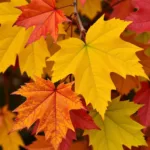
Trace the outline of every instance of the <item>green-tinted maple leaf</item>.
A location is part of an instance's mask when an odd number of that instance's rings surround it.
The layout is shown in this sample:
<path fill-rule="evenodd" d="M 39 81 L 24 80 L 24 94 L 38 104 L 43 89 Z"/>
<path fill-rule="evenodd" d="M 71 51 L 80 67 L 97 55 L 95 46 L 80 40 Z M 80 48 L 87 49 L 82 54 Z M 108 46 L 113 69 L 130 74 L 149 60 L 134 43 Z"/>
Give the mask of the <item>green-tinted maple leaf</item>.
<path fill-rule="evenodd" d="M 108 21 L 104 21 L 102 17 L 88 30 L 85 43 L 77 38 L 71 38 L 67 40 L 61 41 L 59 44 L 61 48 L 57 53 L 53 55 L 50 59 L 54 61 L 53 74 L 53 81 L 59 80 L 63 78 L 69 74 L 74 74 L 75 78 L 76 92 L 81 94 L 84 96 L 87 103 L 91 103 L 100 113 L 103 117 L 108 104 L 108 101 L 110 101 L 111 90 L 116 88 L 115 87 L 110 77 L 110 73 L 114 72 L 124 77 L 127 75 L 138 76 L 142 76 L 146 77 L 143 68 L 142 70 L 142 65 L 138 62 L 139 60 L 135 53 L 141 49 L 133 44 L 123 41 L 120 37 L 121 32 L 125 29 L 129 22 L 122 21 L 118 19 L 113 19 Z"/>
<path fill-rule="evenodd" d="M 138 110 L 141 106 L 128 101 L 119 101 L 119 98 L 115 98 L 109 106 L 108 109 L 105 114 L 105 118 L 103 121 L 102 119 L 98 113 L 93 111 L 91 114 L 93 117 L 96 123 L 96 124 L 102 129 L 98 131 L 96 130 L 86 131 L 85 134 L 88 134 L 90 138 L 90 144 L 92 144 L 94 148 L 94 150 L 123 150 L 122 144 L 130 148 L 132 147 L 130 146 L 134 146 L 138 147 L 140 145 L 146 145 L 146 143 L 143 136 L 144 136 L 141 130 L 143 126 L 136 122 L 132 120 L 130 116 Z"/>

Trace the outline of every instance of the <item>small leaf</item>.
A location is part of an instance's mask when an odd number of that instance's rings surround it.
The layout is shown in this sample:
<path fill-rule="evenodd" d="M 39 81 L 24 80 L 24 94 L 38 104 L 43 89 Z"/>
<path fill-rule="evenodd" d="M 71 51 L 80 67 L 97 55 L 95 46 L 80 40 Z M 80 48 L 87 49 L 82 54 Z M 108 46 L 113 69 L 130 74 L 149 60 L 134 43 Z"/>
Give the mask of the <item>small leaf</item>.
<path fill-rule="evenodd" d="M 50 1 L 44 0 L 33 0 L 27 5 L 18 7 L 22 12 L 22 13 L 17 20 L 15 24 L 16 25 L 25 27 L 26 29 L 32 26 L 35 26 L 34 30 L 31 35 L 27 43 L 28 44 L 30 44 L 35 41 L 39 39 L 40 39 L 41 36 L 45 37 L 49 34 L 50 34 L 56 42 L 58 35 L 58 24 L 69 20 L 64 16 L 64 13 L 60 10 L 56 9 L 55 4 L 55 0 L 48 0 Z"/>

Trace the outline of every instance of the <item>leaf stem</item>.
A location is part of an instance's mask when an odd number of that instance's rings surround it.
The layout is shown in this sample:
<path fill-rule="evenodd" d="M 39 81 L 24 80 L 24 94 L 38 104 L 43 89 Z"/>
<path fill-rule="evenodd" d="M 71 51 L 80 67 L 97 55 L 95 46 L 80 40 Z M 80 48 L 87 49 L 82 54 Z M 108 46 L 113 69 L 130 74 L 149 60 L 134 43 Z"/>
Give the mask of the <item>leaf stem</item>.
<path fill-rule="evenodd" d="M 80 31 L 81 32 L 80 35 L 81 39 L 83 34 L 84 35 L 86 31 L 83 25 L 80 17 L 77 9 L 77 0 L 74 0 L 73 4 L 74 6 L 74 13 L 77 18 L 77 20 L 79 25 Z"/>

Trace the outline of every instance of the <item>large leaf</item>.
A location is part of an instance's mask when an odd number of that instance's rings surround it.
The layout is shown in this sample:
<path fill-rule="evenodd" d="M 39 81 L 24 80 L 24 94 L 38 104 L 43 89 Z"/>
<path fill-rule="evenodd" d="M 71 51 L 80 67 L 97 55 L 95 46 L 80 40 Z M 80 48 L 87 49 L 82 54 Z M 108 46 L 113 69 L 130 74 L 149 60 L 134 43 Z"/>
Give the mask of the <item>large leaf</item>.
<path fill-rule="evenodd" d="M 88 134 L 90 138 L 90 142 L 93 146 L 94 150 L 123 150 L 123 145 L 127 146 L 129 149 L 132 146 L 146 145 L 146 143 L 144 139 L 144 136 L 141 130 L 143 126 L 134 121 L 129 117 L 138 110 L 141 106 L 138 105 L 128 101 L 120 101 L 117 97 L 109 106 L 107 111 L 106 112 L 104 121 L 101 117 L 95 110 L 91 114 L 97 124 L 101 129 L 102 130 L 96 131 L 97 130 L 86 131 L 85 135 L 86 134 Z"/>
<path fill-rule="evenodd" d="M 110 101 L 111 90 L 116 88 L 115 87 L 110 77 L 110 73 L 114 72 L 120 75 L 125 78 L 127 74 L 133 76 L 137 75 L 146 77 L 143 68 L 142 70 L 142 65 L 138 62 L 139 60 L 135 53 L 141 49 L 134 45 L 124 41 L 119 37 L 121 33 L 126 27 L 130 22 L 125 22 L 117 19 L 113 19 L 108 21 L 104 21 L 102 17 L 88 30 L 85 43 L 77 38 L 71 38 L 67 40 L 61 41 L 59 44 L 61 48 L 58 52 L 53 55 L 50 59 L 54 61 L 53 74 L 53 81 L 57 81 L 63 78 L 69 74 L 74 74 L 75 78 L 76 85 L 76 89 L 77 93 L 81 93 L 84 96 L 87 103 L 91 103 L 100 113 L 103 116 L 108 105 L 108 101 Z"/>
<path fill-rule="evenodd" d="M 49 139 L 54 148 L 57 149 L 59 146 L 63 138 L 65 138 L 68 129 L 74 130 L 70 117 L 70 110 L 75 109 L 80 109 L 84 108 L 79 98 L 71 89 L 72 85 L 72 83 L 66 84 L 61 84 L 56 88 L 53 83 L 48 80 L 40 79 L 42 78 L 37 78 L 36 82 L 30 83 L 18 90 L 15 94 L 19 94 L 26 97 L 28 99 L 14 111 L 19 113 L 16 119 L 16 121 L 12 130 L 13 131 L 27 127 L 28 129 L 35 121 L 39 120 L 39 122 L 36 133 L 37 132 L 44 131 L 45 133 L 46 139 Z"/>
<path fill-rule="evenodd" d="M 111 73 L 111 76 L 112 80 L 114 83 L 118 92 L 123 95 L 125 94 L 126 95 L 134 88 L 135 88 L 139 87 L 140 83 L 139 79 L 138 77 L 134 77 L 129 75 L 126 76 L 126 78 L 124 78 L 118 75 L 119 74 Z"/>

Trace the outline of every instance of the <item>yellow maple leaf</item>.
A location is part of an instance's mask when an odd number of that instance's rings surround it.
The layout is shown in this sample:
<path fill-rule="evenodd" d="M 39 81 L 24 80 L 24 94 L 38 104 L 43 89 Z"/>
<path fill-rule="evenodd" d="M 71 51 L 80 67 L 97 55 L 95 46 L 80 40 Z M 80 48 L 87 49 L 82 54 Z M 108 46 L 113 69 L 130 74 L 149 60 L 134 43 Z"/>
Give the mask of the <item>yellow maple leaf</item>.
<path fill-rule="evenodd" d="M 37 78 L 35 82 L 26 84 L 26 85 L 21 88 L 16 92 L 13 94 L 18 94 L 26 97 L 28 99 L 14 111 L 19 113 L 18 114 L 14 125 L 12 129 L 12 131 L 13 131 L 25 128 L 25 127 L 29 128 L 35 121 L 39 120 L 39 123 L 36 130 L 37 133 L 43 131 L 45 132 L 46 139 L 50 141 L 54 148 L 55 149 L 57 149 L 62 141 L 66 136 L 68 129 L 74 130 L 73 124 L 72 124 L 70 116 L 70 110 L 75 109 L 80 109 L 84 108 L 79 98 L 76 93 L 75 93 L 71 90 L 72 86 L 73 83 L 65 84 L 62 83 L 57 86 L 57 89 L 54 85 L 50 80 L 45 80 L 41 78 Z"/>
<path fill-rule="evenodd" d="M 14 114 L 10 112 L 7 108 L 7 106 L 4 106 L 4 107 L 0 109 L 0 145 L 2 146 L 3 150 L 18 150 L 20 149 L 19 146 L 24 146 L 23 142 L 20 136 L 16 131 L 16 133 L 8 134 L 11 129 L 13 125 L 13 120 L 12 120 L 15 116 Z"/>
<path fill-rule="evenodd" d="M 46 41 L 42 38 L 41 39 L 35 42 L 30 45 L 29 44 L 26 48 L 22 47 L 22 49 L 18 55 L 19 57 L 19 63 L 20 69 L 22 73 L 25 72 L 31 77 L 34 78 L 36 76 L 41 76 L 43 73 L 43 68 L 46 67 L 46 58 L 50 57 L 50 53 L 47 47 Z M 25 31 L 26 36 L 25 34 L 24 38 L 25 37 L 24 43 L 21 45 L 24 46 L 32 31 L 32 29 L 29 29 L 29 31 Z"/>
<path fill-rule="evenodd" d="M 146 145 L 146 142 L 144 138 L 144 134 L 141 131 L 144 127 L 138 123 L 133 120 L 132 120 L 130 116 L 138 110 L 141 106 L 128 101 L 119 101 L 119 98 L 117 98 L 112 101 L 108 107 L 108 109 L 106 112 L 104 121 L 101 117 L 96 111 L 91 112 L 91 116 L 92 115 L 95 122 L 100 128 L 102 130 L 95 130 L 85 131 L 84 135 L 85 134 L 88 134 L 90 139 L 90 144 L 92 144 L 95 150 L 123 150 L 123 145 L 128 146 L 126 147 L 131 148 L 131 146 L 135 146 L 137 147 L 141 145 Z"/>
<path fill-rule="evenodd" d="M 86 41 L 85 43 L 79 39 L 75 38 L 71 38 L 66 40 L 64 40 L 58 43 L 60 45 L 61 49 L 49 59 L 55 61 L 53 68 L 53 80 L 54 82 L 59 80 L 70 74 L 74 74 L 75 78 L 76 92 L 81 94 L 84 96 L 87 103 L 92 103 L 93 107 L 97 109 L 102 116 L 104 116 L 105 111 L 108 105 L 108 101 L 110 101 L 111 90 L 116 88 L 115 87 L 110 77 L 110 73 L 114 72 L 120 75 L 125 78 L 127 75 L 136 76 L 134 75 L 147 77 L 142 68 L 142 65 L 138 62 L 139 60 L 135 53 L 141 49 L 133 44 L 123 41 L 120 37 L 121 32 L 125 29 L 129 22 L 122 21 L 118 19 L 112 19 L 108 21 L 104 21 L 102 16 L 93 26 L 91 26 L 87 33 L 86 37 Z"/>
<path fill-rule="evenodd" d="M 3 25 L 0 27 L 0 72 L 4 72 L 10 65 L 15 65 L 16 58 L 17 54 L 22 50 L 20 49 L 24 46 L 22 44 L 24 40 L 23 35 L 24 37 L 25 31 L 24 29 L 21 29 L 17 27 L 11 27 L 12 24 L 8 24 L 10 23 Z"/>
<path fill-rule="evenodd" d="M 2 25 L 0 28 L 0 72 L 4 72 L 10 65 L 15 65 L 15 63 L 17 55 L 19 56 L 19 63 L 22 74 L 23 72 L 27 72 L 28 76 L 33 77 L 36 75 L 37 76 L 41 76 L 43 72 L 43 67 L 47 66 L 46 65 L 46 58 L 50 56 L 50 54 L 47 48 L 46 42 L 41 38 L 39 41 L 35 42 L 27 47 L 25 49 L 25 44 L 29 36 L 32 31 L 32 29 L 27 30 L 27 32 L 24 28 L 16 27 L 17 26 L 12 27 L 12 24 L 7 22 L 7 23 Z"/>
<path fill-rule="evenodd" d="M 25 0 L 12 0 L 9 2 L 0 3 L 0 23 L 2 24 L 7 22 L 7 21 L 11 22 L 9 21 L 15 22 L 20 14 L 21 14 L 21 11 L 19 9 L 15 8 L 15 7 L 23 5 L 26 5 L 27 3 L 27 1 Z"/>
<path fill-rule="evenodd" d="M 82 3 L 79 1 L 81 0 L 78 0 L 78 8 L 81 13 L 82 14 L 87 16 L 91 19 L 92 19 L 96 16 L 97 12 L 100 12 L 102 10 L 101 5 L 101 0 L 86 0 L 85 4 L 83 6 Z"/>

